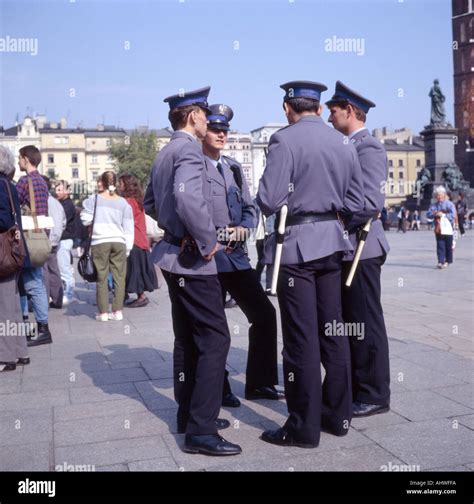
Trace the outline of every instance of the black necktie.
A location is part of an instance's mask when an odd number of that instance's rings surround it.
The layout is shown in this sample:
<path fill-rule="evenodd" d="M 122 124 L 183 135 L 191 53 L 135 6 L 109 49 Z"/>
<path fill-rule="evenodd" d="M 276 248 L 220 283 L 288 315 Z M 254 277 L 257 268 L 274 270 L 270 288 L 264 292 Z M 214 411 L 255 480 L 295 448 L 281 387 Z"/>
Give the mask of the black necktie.
<path fill-rule="evenodd" d="M 216 167 L 222 177 L 225 179 L 224 176 L 223 171 L 223 167 L 221 163 L 219 162 L 218 162 Z"/>

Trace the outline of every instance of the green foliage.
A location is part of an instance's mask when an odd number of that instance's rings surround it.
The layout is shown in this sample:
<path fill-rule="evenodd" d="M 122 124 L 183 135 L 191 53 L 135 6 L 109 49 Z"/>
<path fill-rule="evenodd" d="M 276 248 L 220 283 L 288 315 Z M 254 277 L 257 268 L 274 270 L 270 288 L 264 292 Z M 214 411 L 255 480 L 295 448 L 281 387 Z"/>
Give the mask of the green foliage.
<path fill-rule="evenodd" d="M 114 159 L 115 169 L 119 175 L 126 173 L 134 175 L 141 183 L 144 188 L 147 183 L 150 175 L 152 165 L 157 152 L 157 141 L 156 136 L 153 132 L 145 133 L 133 132 L 131 136 L 127 136 L 121 141 L 112 143 L 109 152 Z"/>

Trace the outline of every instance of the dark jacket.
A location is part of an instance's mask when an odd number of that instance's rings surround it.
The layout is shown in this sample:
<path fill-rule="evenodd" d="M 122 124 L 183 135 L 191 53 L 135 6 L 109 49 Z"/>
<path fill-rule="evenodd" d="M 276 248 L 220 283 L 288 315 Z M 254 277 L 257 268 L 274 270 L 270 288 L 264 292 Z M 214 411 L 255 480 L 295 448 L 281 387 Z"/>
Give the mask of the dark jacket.
<path fill-rule="evenodd" d="M 75 226 L 76 212 L 74 204 L 70 197 L 60 201 L 65 211 L 67 221 L 65 230 L 62 232 L 61 240 L 71 239 L 73 240 L 75 236 Z"/>
<path fill-rule="evenodd" d="M 13 183 L 4 175 L 0 173 L 0 232 L 4 232 L 11 228 L 15 223 L 7 187 L 7 182 L 10 186 L 14 205 L 17 216 L 18 225 L 21 233 L 27 255 L 24 263 L 24 267 L 31 267 L 28 254 L 27 247 L 23 234 L 21 219 L 21 210 L 17 191 Z"/>

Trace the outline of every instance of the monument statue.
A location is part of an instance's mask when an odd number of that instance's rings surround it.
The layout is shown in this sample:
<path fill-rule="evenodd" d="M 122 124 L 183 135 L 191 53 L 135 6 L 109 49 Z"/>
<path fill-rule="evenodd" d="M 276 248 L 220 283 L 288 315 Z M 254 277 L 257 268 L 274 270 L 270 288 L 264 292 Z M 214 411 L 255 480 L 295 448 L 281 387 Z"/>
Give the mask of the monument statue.
<path fill-rule="evenodd" d="M 419 171 L 415 186 L 416 188 L 416 194 L 420 197 L 425 194 L 424 193 L 425 189 L 428 183 L 432 180 L 431 173 L 429 169 L 425 167 L 424 167 Z"/>
<path fill-rule="evenodd" d="M 445 110 L 444 103 L 446 99 L 441 90 L 438 79 L 435 79 L 432 87 L 430 91 L 429 95 L 431 99 L 431 119 L 430 124 L 433 126 L 442 125 L 446 125 L 446 114 Z"/>
<path fill-rule="evenodd" d="M 442 174 L 442 178 L 445 183 L 447 187 L 450 191 L 456 191 L 463 190 L 469 186 L 468 182 L 464 180 L 462 173 L 456 164 L 450 162 L 445 169 Z"/>

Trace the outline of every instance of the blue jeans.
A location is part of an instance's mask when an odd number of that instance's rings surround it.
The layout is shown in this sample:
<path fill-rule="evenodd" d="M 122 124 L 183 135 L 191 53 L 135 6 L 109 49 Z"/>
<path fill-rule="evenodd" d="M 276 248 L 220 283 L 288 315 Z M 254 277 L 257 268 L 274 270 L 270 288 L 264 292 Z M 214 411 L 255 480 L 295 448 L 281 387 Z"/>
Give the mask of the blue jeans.
<path fill-rule="evenodd" d="M 64 294 L 66 298 L 70 301 L 72 301 L 75 284 L 74 275 L 74 271 L 73 267 L 71 263 L 71 252 L 73 245 L 73 239 L 64 239 L 66 240 L 61 240 L 57 255 L 58 264 L 62 280 L 64 284 Z"/>
<path fill-rule="evenodd" d="M 24 268 L 21 273 L 25 291 L 27 295 L 31 296 L 34 315 L 37 323 L 48 324 L 48 298 L 43 276 L 43 267 L 38 267 L 36 268 Z M 28 302 L 26 296 L 22 296 L 21 299 L 22 310 L 24 315 L 28 313 Z"/>
<path fill-rule="evenodd" d="M 453 250 L 452 252 L 453 236 L 451 235 L 436 235 L 437 251 L 438 263 L 442 264 L 446 262 L 450 265 L 453 261 Z"/>

